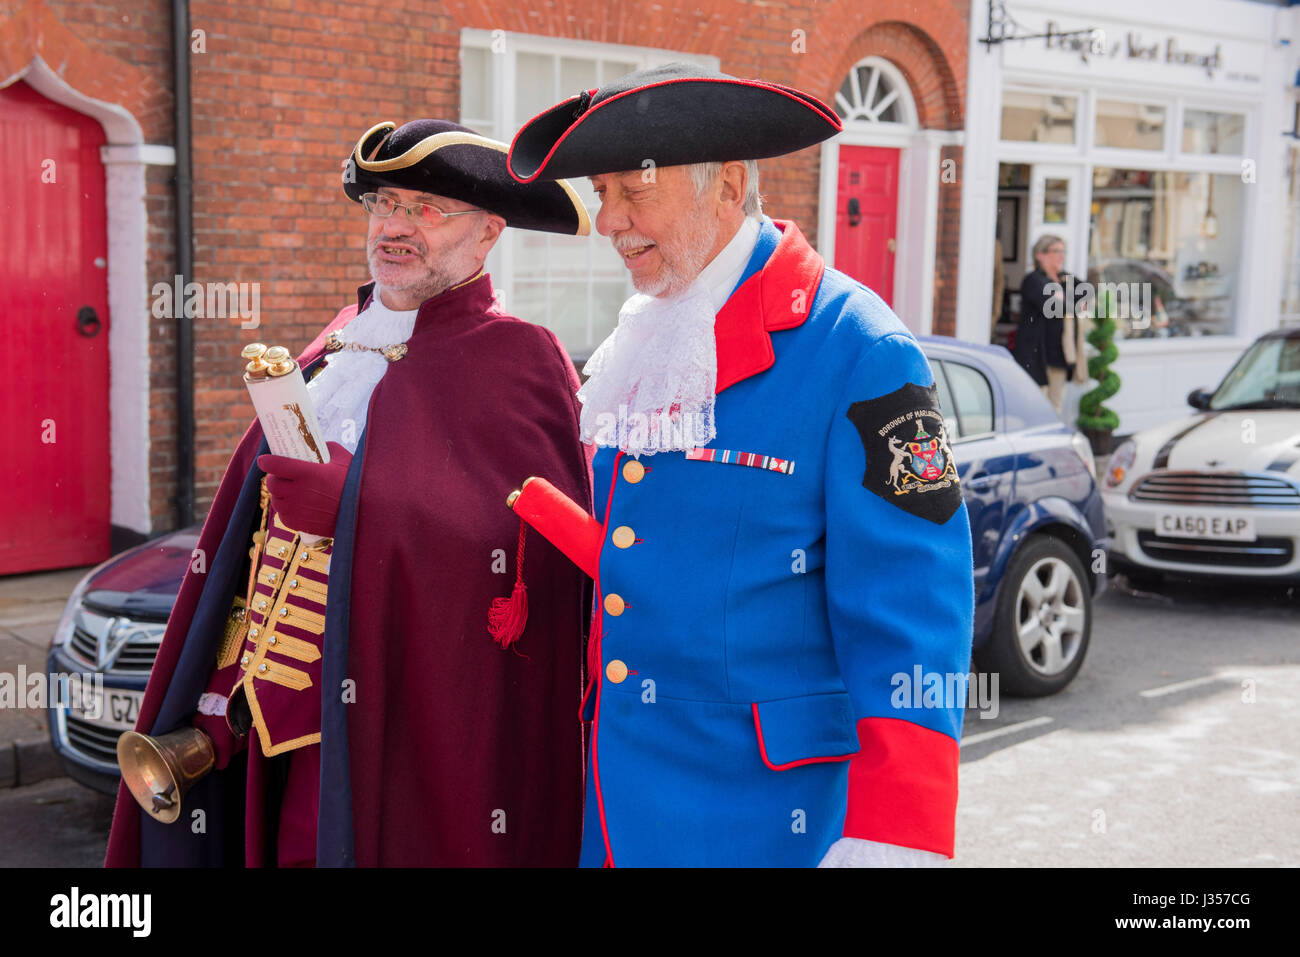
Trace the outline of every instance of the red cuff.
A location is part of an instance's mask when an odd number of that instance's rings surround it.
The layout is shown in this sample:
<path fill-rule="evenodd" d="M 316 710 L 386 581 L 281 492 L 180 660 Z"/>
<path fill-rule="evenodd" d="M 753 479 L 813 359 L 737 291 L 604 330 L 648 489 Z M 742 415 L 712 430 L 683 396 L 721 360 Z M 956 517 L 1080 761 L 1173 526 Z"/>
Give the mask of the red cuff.
<path fill-rule="evenodd" d="M 959 744 L 950 736 L 901 719 L 867 717 L 857 723 L 861 751 L 850 762 L 848 797 L 844 836 L 941 853 L 951 858 L 954 852 Z"/>

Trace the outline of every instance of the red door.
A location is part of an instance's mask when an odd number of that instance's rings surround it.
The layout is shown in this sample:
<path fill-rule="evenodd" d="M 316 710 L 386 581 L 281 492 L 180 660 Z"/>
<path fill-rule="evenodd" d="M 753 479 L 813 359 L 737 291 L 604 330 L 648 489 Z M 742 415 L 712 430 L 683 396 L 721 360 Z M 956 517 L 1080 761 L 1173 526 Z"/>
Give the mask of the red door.
<path fill-rule="evenodd" d="M 836 226 L 835 267 L 866 285 L 892 305 L 896 236 L 899 153 L 898 149 L 851 146 L 840 146 L 839 157 Z"/>
<path fill-rule="evenodd" d="M 108 557 L 110 524 L 109 419 L 109 318 L 107 309 L 105 178 L 99 152 L 106 139 L 98 122 L 41 96 L 21 81 L 0 91 L 0 167 L 6 187 L 0 199 L 4 240 L 0 245 L 0 455 L 3 487 L 0 491 L 0 574 L 94 563 Z"/>

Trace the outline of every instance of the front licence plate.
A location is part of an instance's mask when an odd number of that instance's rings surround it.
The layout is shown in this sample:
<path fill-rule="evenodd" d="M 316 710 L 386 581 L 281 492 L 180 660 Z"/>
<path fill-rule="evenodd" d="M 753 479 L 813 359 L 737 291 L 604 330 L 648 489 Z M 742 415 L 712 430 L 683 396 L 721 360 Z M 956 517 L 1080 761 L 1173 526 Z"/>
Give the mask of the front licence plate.
<path fill-rule="evenodd" d="M 1190 538 L 1241 541 L 1254 541 L 1257 537 L 1253 518 L 1249 517 L 1197 512 L 1158 512 L 1156 518 L 1156 534 L 1163 537 Z"/>
<path fill-rule="evenodd" d="M 144 691 L 134 691 L 106 688 L 96 690 L 87 688 L 86 693 L 86 709 L 75 705 L 68 710 L 70 714 L 95 725 L 116 730 L 127 731 L 134 729 Z"/>

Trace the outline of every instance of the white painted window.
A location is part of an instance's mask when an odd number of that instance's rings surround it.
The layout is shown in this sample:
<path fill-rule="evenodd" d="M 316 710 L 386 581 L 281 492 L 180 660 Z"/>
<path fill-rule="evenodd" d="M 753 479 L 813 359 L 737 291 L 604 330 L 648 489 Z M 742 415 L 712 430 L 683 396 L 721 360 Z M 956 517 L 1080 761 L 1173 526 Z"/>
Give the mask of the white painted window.
<path fill-rule="evenodd" d="M 717 70 L 718 59 L 655 49 L 466 28 L 461 34 L 461 123 L 490 138 L 509 143 L 523 124 L 568 96 L 607 84 L 631 71 L 684 60 Z M 585 177 L 570 181 L 593 219 L 592 236 L 573 237 L 523 230 L 508 229 L 488 258 L 487 266 L 509 312 L 552 329 L 575 360 L 585 358 L 615 327 L 620 306 L 633 292 L 626 270 L 607 239 L 594 233 L 594 221 L 599 205 Z"/>
<path fill-rule="evenodd" d="M 916 110 L 906 80 L 896 66 L 881 57 L 871 56 L 858 62 L 848 73 L 834 99 L 834 107 L 847 129 L 896 129 L 909 132 L 917 127 Z"/>

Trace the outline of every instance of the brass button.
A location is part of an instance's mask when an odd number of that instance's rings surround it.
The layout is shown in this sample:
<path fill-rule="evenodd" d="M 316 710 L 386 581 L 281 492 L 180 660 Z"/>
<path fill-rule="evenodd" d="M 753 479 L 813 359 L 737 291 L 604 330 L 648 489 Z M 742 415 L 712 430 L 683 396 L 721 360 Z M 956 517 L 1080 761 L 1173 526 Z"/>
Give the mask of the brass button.
<path fill-rule="evenodd" d="M 624 681 L 628 674 L 628 669 L 625 663 L 619 659 L 614 659 L 607 665 L 606 672 L 606 676 L 611 682 L 616 684 Z"/>
<path fill-rule="evenodd" d="M 625 549 L 631 546 L 635 541 L 635 533 L 633 529 L 628 526 L 618 526 L 612 534 L 612 541 L 615 546 L 621 549 Z"/>
<path fill-rule="evenodd" d="M 296 589 L 299 584 L 299 579 L 294 579 L 289 582 L 290 589 Z"/>
<path fill-rule="evenodd" d="M 273 646 L 277 643 L 277 636 L 271 635 L 268 639 L 268 645 Z"/>
<path fill-rule="evenodd" d="M 250 636 L 254 638 L 258 637 L 260 633 L 260 629 L 256 627 L 253 627 L 250 632 Z"/>
<path fill-rule="evenodd" d="M 279 613 L 279 617 L 283 618 L 287 616 L 289 611 L 287 607 L 281 607 Z"/>
<path fill-rule="evenodd" d="M 278 573 L 274 572 L 270 572 L 268 578 L 269 582 L 274 583 L 278 577 Z"/>
<path fill-rule="evenodd" d="M 277 554 L 280 558 L 281 557 L 285 556 L 287 550 L 285 546 L 278 549 Z"/>
<path fill-rule="evenodd" d="M 248 656 L 244 655 L 241 659 L 240 663 L 245 666 L 248 664 L 249 660 Z"/>
<path fill-rule="evenodd" d="M 267 665 L 264 663 L 260 665 L 258 669 L 259 673 L 265 673 L 268 669 Z"/>
<path fill-rule="evenodd" d="M 309 553 L 305 550 L 300 553 L 299 560 L 303 563 L 307 563 L 309 559 Z"/>
<path fill-rule="evenodd" d="M 646 468 L 638 461 L 634 459 L 625 463 L 622 470 L 624 479 L 631 484 L 635 484 L 641 481 L 645 474 Z"/>
<path fill-rule="evenodd" d="M 603 604 L 606 612 L 613 616 L 618 616 L 622 614 L 626 606 L 624 601 L 621 596 L 615 593 L 611 593 L 605 597 Z"/>
<path fill-rule="evenodd" d="M 258 607 L 259 610 L 265 610 L 267 606 L 267 601 L 263 600 L 259 602 Z"/>

